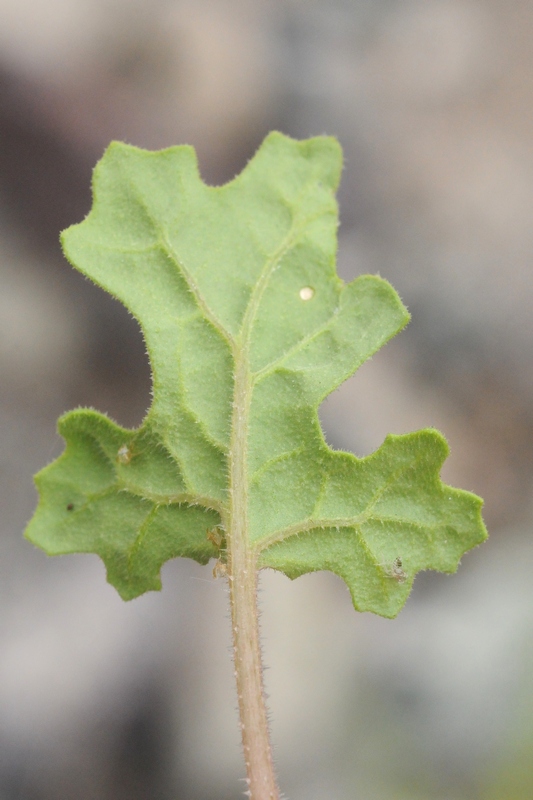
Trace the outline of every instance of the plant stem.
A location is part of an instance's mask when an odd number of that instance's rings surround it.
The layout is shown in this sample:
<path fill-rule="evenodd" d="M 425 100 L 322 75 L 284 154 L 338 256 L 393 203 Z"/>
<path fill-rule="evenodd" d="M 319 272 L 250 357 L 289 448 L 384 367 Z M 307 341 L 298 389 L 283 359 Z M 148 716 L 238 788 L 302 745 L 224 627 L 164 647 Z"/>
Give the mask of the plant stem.
<path fill-rule="evenodd" d="M 248 505 L 247 486 L 247 454 L 248 426 L 251 386 L 247 357 L 242 350 L 236 359 L 230 459 L 230 511 L 226 533 L 233 640 L 233 648 L 242 740 L 247 773 L 248 795 L 252 800 L 280 800 L 274 772 L 264 694 L 257 605 L 257 568 L 255 552 L 249 541 L 247 510 Z"/>
<path fill-rule="evenodd" d="M 231 560 L 229 573 L 230 597 L 232 618 L 234 659 L 242 739 L 246 766 L 249 797 L 253 800 L 280 800 L 274 772 L 263 686 L 261 657 L 257 608 L 257 571 L 254 557 L 237 549 Z"/>

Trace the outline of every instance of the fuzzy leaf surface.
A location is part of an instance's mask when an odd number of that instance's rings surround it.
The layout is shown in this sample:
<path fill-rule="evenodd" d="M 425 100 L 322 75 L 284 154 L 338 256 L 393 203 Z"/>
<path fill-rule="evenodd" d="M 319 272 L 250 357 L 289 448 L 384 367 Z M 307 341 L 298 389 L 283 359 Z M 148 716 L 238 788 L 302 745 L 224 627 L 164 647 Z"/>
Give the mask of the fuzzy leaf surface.
<path fill-rule="evenodd" d="M 92 211 L 83 222 L 64 231 L 62 242 L 67 259 L 81 272 L 121 301 L 140 322 L 152 368 L 153 402 L 140 428 L 128 431 L 96 411 L 79 409 L 62 416 L 58 426 L 67 446 L 63 454 L 35 477 L 41 501 L 25 535 L 48 553 L 95 552 L 105 561 L 108 579 L 126 600 L 160 586 L 160 569 L 165 560 L 182 555 L 204 563 L 214 556 L 224 558 L 224 534 L 232 525 L 230 461 L 241 463 L 248 541 L 260 567 L 273 567 L 293 578 L 310 571 L 329 569 L 345 579 L 356 608 L 394 617 L 401 610 L 418 570 L 454 571 L 463 553 L 485 539 L 479 497 L 443 485 L 438 474 L 448 450 L 444 438 L 434 430 L 389 437 L 375 453 L 363 459 L 327 447 L 316 413 L 320 402 L 408 322 L 408 313 L 390 284 L 376 276 L 362 276 L 345 285 L 335 273 L 337 214 L 335 195 L 343 159 L 336 139 L 321 137 L 299 142 L 273 132 L 239 176 L 223 187 L 209 187 L 200 179 L 194 149 L 184 145 L 153 153 L 113 142 L 94 171 Z M 236 423 L 235 407 L 243 411 Z"/>

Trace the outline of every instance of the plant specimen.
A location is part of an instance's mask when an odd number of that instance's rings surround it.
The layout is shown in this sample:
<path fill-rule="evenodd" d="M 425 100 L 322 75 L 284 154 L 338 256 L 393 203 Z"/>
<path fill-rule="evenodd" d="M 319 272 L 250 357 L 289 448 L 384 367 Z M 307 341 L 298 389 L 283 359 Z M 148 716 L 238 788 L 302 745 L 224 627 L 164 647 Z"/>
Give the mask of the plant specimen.
<path fill-rule="evenodd" d="M 255 800 L 279 798 L 272 764 L 262 683 L 256 594 L 258 570 L 272 567 L 292 578 L 315 570 L 330 570 L 346 580 L 356 609 L 394 618 L 404 604 L 419 570 L 454 572 L 463 553 L 486 539 L 479 497 L 444 485 L 438 475 L 448 451 L 444 438 L 433 429 L 387 438 L 377 451 L 364 459 L 327 447 L 316 412 L 321 401 L 406 324 L 410 317 L 393 288 L 380 277 L 364 275 L 345 285 L 335 273 L 337 210 L 335 198 L 343 157 L 336 139 L 321 136 L 300 142 L 272 132 L 240 175 L 223 187 L 209 187 L 200 179 L 194 149 L 184 145 L 153 153 L 113 142 L 94 171 L 94 206 L 87 219 L 62 233 L 63 250 L 73 266 L 124 303 L 141 325 L 152 369 L 153 401 L 139 429 L 126 430 L 95 410 L 79 409 L 63 415 L 58 428 L 67 443 L 63 455 L 37 475 L 40 503 L 25 535 L 49 554 L 92 552 L 104 559 L 108 580 L 126 600 L 160 587 L 160 568 L 166 560 L 183 555 L 204 564 L 215 557 L 215 571 L 229 582 L 236 679 L 249 795 Z"/>

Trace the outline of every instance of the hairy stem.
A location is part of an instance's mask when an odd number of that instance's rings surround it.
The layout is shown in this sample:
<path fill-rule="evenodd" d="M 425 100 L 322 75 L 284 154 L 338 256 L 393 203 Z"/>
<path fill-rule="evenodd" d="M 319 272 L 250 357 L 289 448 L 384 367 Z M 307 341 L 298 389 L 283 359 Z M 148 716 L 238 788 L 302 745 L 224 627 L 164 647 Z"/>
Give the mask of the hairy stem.
<path fill-rule="evenodd" d="M 242 739 L 246 766 L 249 797 L 253 800 L 280 800 L 274 772 L 269 736 L 267 716 L 263 689 L 262 670 L 257 609 L 257 575 L 255 559 L 246 554 L 236 553 L 232 560 L 229 576 L 233 634 L 233 647 Z"/>
<path fill-rule="evenodd" d="M 257 573 L 256 556 L 249 543 L 247 516 L 247 489 L 246 460 L 250 390 L 250 379 L 246 358 L 241 356 L 236 362 L 230 469 L 230 512 L 227 529 L 228 569 L 233 637 L 233 648 L 242 740 L 247 773 L 248 793 L 251 800 L 280 800 L 274 772 L 264 694 L 257 606 Z"/>

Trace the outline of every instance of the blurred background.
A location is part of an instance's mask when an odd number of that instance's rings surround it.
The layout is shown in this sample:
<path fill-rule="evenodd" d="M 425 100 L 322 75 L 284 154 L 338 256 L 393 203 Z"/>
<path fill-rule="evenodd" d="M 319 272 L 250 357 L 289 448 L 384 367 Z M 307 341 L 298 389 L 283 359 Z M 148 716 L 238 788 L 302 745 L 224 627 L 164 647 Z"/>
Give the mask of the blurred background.
<path fill-rule="evenodd" d="M 290 582 L 280 574 L 264 573 L 260 599 L 275 752 L 282 789 L 290 800 L 530 800 L 533 795 L 533 319 L 533 4 L 527 0 L 76 0 L 0 0 L 0 800 L 237 800 L 243 790 L 225 585 L 192 561 L 173 561 L 163 569 L 164 590 L 125 604 L 105 582 L 103 565 L 92 555 L 49 559 L 21 539 L 36 502 L 31 475 L 63 450 L 55 426 L 57 415 L 78 405 L 94 406 L 124 425 L 137 425 L 149 404 L 150 373 L 138 327 L 123 308 L 72 270 L 61 257 L 57 233 L 90 210 L 90 171 L 111 138 L 154 149 L 187 142 L 197 147 L 203 179 L 217 185 L 239 172 L 271 128 L 299 138 L 325 133 L 338 136 L 346 153 L 340 196 L 339 272 L 346 280 L 369 271 L 390 279 L 413 314 L 411 326 L 324 403 L 321 415 L 329 443 L 365 455 L 378 447 L 387 432 L 402 433 L 433 424 L 446 434 L 452 451 L 443 473 L 447 482 L 483 495 L 490 542 L 466 556 L 457 575 L 420 574 L 406 608 L 395 622 L 353 612 L 346 587 L 334 575 L 316 574 Z"/>

